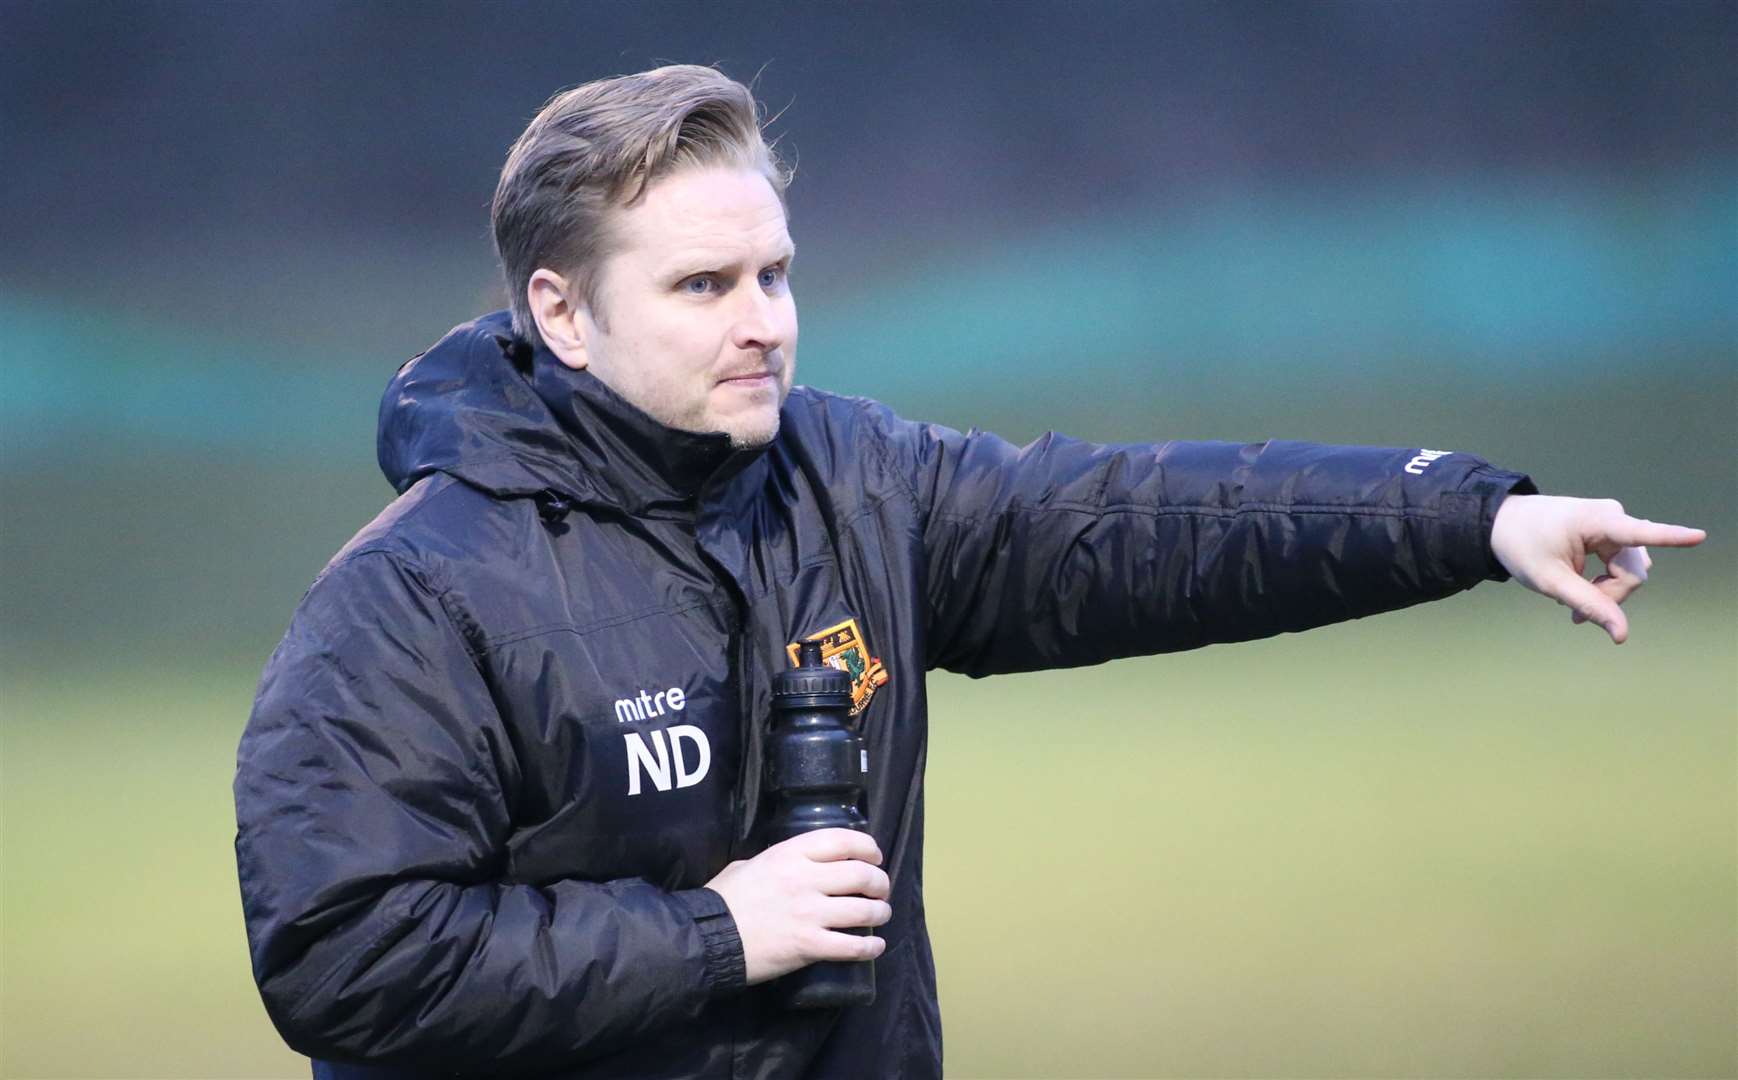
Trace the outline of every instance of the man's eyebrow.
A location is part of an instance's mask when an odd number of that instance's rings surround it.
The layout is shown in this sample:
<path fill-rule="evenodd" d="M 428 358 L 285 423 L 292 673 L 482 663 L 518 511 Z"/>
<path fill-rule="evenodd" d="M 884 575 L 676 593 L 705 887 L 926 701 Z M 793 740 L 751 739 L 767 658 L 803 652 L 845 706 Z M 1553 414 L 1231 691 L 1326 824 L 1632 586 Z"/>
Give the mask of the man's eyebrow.
<path fill-rule="evenodd" d="M 697 273 L 712 272 L 734 263 L 734 258 L 701 249 L 694 250 L 670 256 L 660 267 L 657 277 L 687 276 Z M 794 242 L 787 242 L 777 246 L 772 257 L 767 264 L 788 263 L 794 261 L 796 251 Z"/>

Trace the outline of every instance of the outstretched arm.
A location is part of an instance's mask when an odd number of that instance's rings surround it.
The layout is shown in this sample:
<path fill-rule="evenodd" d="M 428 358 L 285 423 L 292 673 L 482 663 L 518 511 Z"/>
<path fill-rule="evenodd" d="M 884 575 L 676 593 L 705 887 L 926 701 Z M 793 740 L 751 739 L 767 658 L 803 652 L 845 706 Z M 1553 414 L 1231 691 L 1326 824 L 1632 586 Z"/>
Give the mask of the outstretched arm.
<path fill-rule="evenodd" d="M 1618 501 L 1514 494 L 1500 504 L 1491 532 L 1491 552 L 1516 581 L 1571 608 L 1573 623 L 1591 621 L 1603 628 L 1617 645 L 1628 638 L 1628 621 L 1619 606 L 1647 580 L 1651 561 L 1645 546 L 1691 547 L 1707 538 L 1702 529 L 1653 522 L 1627 515 Z M 1589 554 L 1599 556 L 1607 571 L 1590 582 L 1582 576 Z"/>
<path fill-rule="evenodd" d="M 883 425 L 888 471 L 908 479 L 920 526 L 930 665 L 972 675 L 1072 666 L 1306 629 L 1444 597 L 1509 573 L 1492 558 L 1487 539 L 1498 507 L 1507 496 L 1537 491 L 1528 478 L 1464 453 L 1271 441 L 1263 443 L 1185 442 L 1101 446 L 1050 434 L 1022 448 L 989 434 L 907 423 L 873 408 L 870 417 Z"/>

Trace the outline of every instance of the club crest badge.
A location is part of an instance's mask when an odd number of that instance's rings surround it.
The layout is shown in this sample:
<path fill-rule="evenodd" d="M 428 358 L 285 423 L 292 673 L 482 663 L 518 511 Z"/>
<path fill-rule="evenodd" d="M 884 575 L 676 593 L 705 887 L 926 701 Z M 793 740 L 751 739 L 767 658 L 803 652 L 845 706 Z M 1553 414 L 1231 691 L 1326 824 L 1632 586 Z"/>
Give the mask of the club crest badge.
<path fill-rule="evenodd" d="M 823 662 L 850 674 L 853 700 L 850 715 L 856 716 L 866 708 L 877 689 L 889 682 L 890 674 L 879 659 L 870 656 L 856 620 L 849 619 L 811 635 L 806 639 L 821 642 Z M 799 643 L 794 642 L 786 647 L 791 664 L 797 664 Z"/>

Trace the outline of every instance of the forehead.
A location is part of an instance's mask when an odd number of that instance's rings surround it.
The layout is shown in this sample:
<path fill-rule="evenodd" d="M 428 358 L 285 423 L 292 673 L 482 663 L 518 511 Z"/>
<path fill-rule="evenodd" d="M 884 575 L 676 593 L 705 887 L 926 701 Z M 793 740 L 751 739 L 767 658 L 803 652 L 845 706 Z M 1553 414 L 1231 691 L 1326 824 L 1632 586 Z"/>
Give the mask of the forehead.
<path fill-rule="evenodd" d="M 679 268 L 682 264 L 697 263 L 696 268 L 777 260 L 789 253 L 791 246 L 784 209 L 767 178 L 753 169 L 724 166 L 707 166 L 682 169 L 651 184 L 639 203 L 617 210 L 614 225 L 617 257 L 645 269 Z"/>

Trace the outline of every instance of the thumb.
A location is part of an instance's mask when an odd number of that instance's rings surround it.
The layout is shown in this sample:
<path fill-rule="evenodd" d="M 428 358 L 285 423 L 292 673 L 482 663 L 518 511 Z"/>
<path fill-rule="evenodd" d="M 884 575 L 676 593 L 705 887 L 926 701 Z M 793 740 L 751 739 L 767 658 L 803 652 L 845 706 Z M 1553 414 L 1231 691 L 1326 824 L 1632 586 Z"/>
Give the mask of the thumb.
<path fill-rule="evenodd" d="M 1594 585 L 1565 567 L 1542 581 L 1540 591 L 1570 608 L 1577 621 L 1591 621 L 1605 629 L 1615 644 L 1622 644 L 1627 638 L 1627 621 L 1617 603 Z"/>

